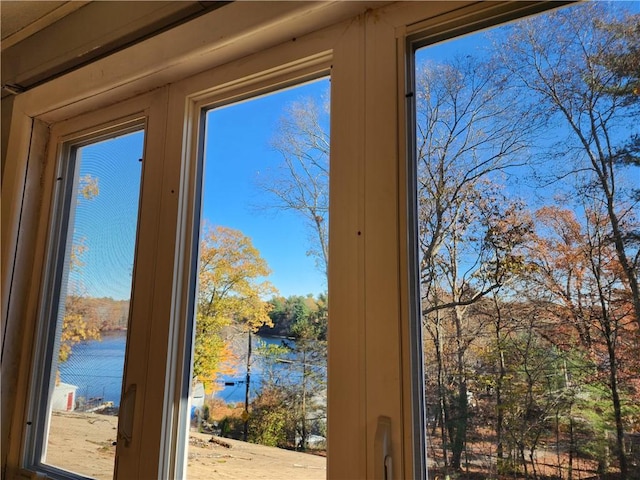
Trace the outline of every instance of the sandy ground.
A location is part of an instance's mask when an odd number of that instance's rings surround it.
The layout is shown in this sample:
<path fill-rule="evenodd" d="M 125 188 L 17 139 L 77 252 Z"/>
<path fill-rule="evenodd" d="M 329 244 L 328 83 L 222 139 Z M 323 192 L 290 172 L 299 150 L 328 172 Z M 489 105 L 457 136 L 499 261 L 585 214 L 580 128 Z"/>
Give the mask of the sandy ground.
<path fill-rule="evenodd" d="M 189 479 L 252 479 L 275 480 L 319 480 L 326 478 L 326 459 L 322 457 L 216 437 L 217 442 L 209 442 L 212 436 L 192 432 L 188 454 L 187 475 Z M 47 453 L 45 463 L 102 480 L 112 479 L 115 450 L 114 443 L 116 439 L 117 417 L 105 415 L 85 413 L 56 413 L 52 415 Z"/>

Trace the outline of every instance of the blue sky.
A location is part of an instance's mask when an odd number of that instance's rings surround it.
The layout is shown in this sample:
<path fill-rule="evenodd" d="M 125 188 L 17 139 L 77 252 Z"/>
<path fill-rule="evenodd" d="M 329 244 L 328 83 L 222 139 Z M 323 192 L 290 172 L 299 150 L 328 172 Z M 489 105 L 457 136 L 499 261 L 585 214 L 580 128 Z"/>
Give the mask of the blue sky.
<path fill-rule="evenodd" d="M 328 93 L 329 81 L 324 79 L 236 104 L 212 110 L 207 115 L 207 132 L 205 152 L 205 171 L 202 216 L 208 223 L 238 229 L 251 238 L 273 272 L 269 279 L 283 296 L 315 294 L 326 291 L 326 278 L 316 267 L 315 260 L 307 255 L 309 231 L 301 218 L 294 213 L 263 208 L 270 201 L 257 184 L 258 175 L 277 169 L 282 157 L 270 145 L 287 104 L 310 96 L 321 102 Z M 80 259 L 83 265 L 71 273 L 72 293 L 119 299 L 129 299 L 139 198 L 141 164 L 144 135 L 141 131 L 80 149 L 80 176 L 89 175 L 98 179 L 100 194 L 89 200 L 80 198 L 74 228 L 74 244 L 83 244 L 87 247 Z"/>
<path fill-rule="evenodd" d="M 70 273 L 70 288 L 68 293 L 100 297 L 111 297 L 115 299 L 125 299 L 130 297 L 135 240 L 139 200 L 143 145 L 144 133 L 140 131 L 80 148 L 78 155 L 80 162 L 80 178 L 89 175 L 98 181 L 99 193 L 90 200 L 80 197 L 76 208 L 73 235 L 73 245 L 83 245 L 87 249 L 78 257 L 81 264 Z"/>
<path fill-rule="evenodd" d="M 273 200 L 258 184 L 259 177 L 270 176 L 282 162 L 281 154 L 274 150 L 271 143 L 277 133 L 277 125 L 287 105 L 303 98 L 314 98 L 320 105 L 329 90 L 329 79 L 322 79 L 289 89 L 210 111 L 207 115 L 207 130 L 205 150 L 205 171 L 203 209 L 202 215 L 204 220 L 213 225 L 222 225 L 239 230 L 252 239 L 254 245 L 266 260 L 273 273 L 269 278 L 283 296 L 295 295 L 318 294 L 326 291 L 326 281 L 323 273 L 316 268 L 315 260 L 307 255 L 310 231 L 306 228 L 303 218 L 294 212 L 278 210 L 264 207 L 273 204 Z"/>
<path fill-rule="evenodd" d="M 207 115 L 207 126 L 203 207 L 203 219 L 212 224 L 235 228 L 249 236 L 272 270 L 270 280 L 284 296 L 316 294 L 326 291 L 326 280 L 315 264 L 315 260 L 307 255 L 310 233 L 301 218 L 294 213 L 262 208 L 270 200 L 257 184 L 258 177 L 276 169 L 281 161 L 280 154 L 269 145 L 277 132 L 277 124 L 288 104 L 309 96 L 321 103 L 329 93 L 329 79 L 324 79 L 246 101 L 211 110 Z M 143 131 L 81 148 L 81 175 L 88 173 L 99 179 L 100 193 L 95 199 L 81 201 L 77 209 L 74 242 L 84 241 L 88 249 L 81 258 L 84 266 L 72 274 L 73 283 L 90 296 L 108 296 L 118 299 L 129 298 L 139 194 Z M 417 54 L 417 64 L 427 60 L 438 62 L 456 55 L 478 55 L 487 41 L 484 33 L 470 35 L 422 49 Z M 627 5 L 636 11 L 640 2 L 631 2 Z"/>

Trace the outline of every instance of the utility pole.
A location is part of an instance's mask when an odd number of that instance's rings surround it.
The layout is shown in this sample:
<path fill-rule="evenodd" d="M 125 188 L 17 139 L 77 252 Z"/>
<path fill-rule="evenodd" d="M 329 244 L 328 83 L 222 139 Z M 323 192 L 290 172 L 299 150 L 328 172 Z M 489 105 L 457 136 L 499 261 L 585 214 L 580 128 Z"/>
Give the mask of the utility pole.
<path fill-rule="evenodd" d="M 307 388 L 307 353 L 306 348 L 303 352 L 302 373 L 302 416 L 301 449 L 302 451 L 306 451 L 307 447 L 307 418 L 306 406 Z"/>
<path fill-rule="evenodd" d="M 248 426 L 249 414 L 248 410 L 249 404 L 250 380 L 251 361 L 252 345 L 251 336 L 251 332 L 252 331 L 248 330 L 248 342 L 247 359 L 246 370 L 245 393 L 245 400 L 244 411 L 242 416 L 244 423 L 243 439 L 246 443 L 248 440 Z"/>

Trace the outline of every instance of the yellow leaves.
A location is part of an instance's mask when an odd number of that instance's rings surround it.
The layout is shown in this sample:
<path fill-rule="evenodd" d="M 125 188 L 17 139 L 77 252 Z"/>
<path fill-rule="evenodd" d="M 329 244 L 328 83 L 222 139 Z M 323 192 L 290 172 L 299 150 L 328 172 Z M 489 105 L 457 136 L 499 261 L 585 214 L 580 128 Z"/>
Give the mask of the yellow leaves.
<path fill-rule="evenodd" d="M 210 381 L 216 377 L 230 357 L 230 352 L 221 335 L 224 327 L 233 324 L 238 325 L 243 330 L 255 331 L 262 325 L 272 325 L 268 314 L 272 306 L 264 300 L 277 292 L 272 284 L 265 279 L 270 273 L 267 263 L 253 245 L 250 238 L 237 230 L 226 227 L 205 225 L 200 246 L 200 262 L 198 278 L 197 316 L 194 361 L 194 375 L 205 384 L 205 390 L 211 391 Z"/>
<path fill-rule="evenodd" d="M 73 271 L 80 267 L 84 266 L 84 263 L 81 259 L 84 254 L 88 249 L 85 243 L 85 239 L 81 239 L 79 242 L 72 245 L 70 257 L 70 267 Z"/>
<path fill-rule="evenodd" d="M 65 362 L 69 358 L 73 345 L 85 340 L 100 339 L 100 332 L 97 327 L 89 325 L 85 317 L 87 313 L 78 298 L 70 295 L 65 300 L 65 310 L 63 321 L 58 358 L 59 362 Z M 80 177 L 78 183 L 78 202 L 82 199 L 91 200 L 99 194 L 98 179 L 90 174 L 87 174 Z M 76 270 L 84 266 L 82 258 L 88 248 L 84 237 L 72 245 L 69 259 L 68 259 L 70 270 Z"/>
<path fill-rule="evenodd" d="M 63 318 L 62 332 L 60 341 L 59 362 L 65 362 L 71 353 L 72 346 L 82 341 L 100 339 L 100 331 L 95 327 L 89 326 L 82 313 L 75 310 L 73 303 L 67 303 L 66 312 Z"/>
<path fill-rule="evenodd" d="M 67 361 L 71 352 L 71 345 L 67 344 L 61 344 L 59 352 L 59 361 L 60 363 L 65 362 Z"/>
<path fill-rule="evenodd" d="M 252 244 L 250 239 L 237 230 L 226 227 L 218 226 L 213 228 L 206 226 L 200 248 L 200 265 L 198 283 L 198 313 L 204 316 L 219 316 L 234 320 L 243 321 L 252 330 L 270 322 L 268 315 L 269 305 L 263 300 L 277 291 L 270 282 L 262 279 L 271 273 L 267 264 Z"/>

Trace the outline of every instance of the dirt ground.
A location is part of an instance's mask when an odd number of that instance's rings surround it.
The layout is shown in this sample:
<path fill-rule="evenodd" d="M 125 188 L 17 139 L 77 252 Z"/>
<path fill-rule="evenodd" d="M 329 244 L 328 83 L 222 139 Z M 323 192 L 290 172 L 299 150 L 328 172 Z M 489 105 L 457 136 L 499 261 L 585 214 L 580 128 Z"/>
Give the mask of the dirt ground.
<path fill-rule="evenodd" d="M 318 480 L 326 478 L 326 459 L 322 457 L 207 435 L 191 432 L 186 474 L 189 479 L 209 479 Z M 112 479 L 117 427 L 117 417 L 90 413 L 56 413 L 52 415 L 47 453 L 45 463 L 101 480 Z M 209 442 L 213 437 L 216 442 Z"/>

